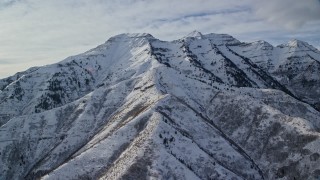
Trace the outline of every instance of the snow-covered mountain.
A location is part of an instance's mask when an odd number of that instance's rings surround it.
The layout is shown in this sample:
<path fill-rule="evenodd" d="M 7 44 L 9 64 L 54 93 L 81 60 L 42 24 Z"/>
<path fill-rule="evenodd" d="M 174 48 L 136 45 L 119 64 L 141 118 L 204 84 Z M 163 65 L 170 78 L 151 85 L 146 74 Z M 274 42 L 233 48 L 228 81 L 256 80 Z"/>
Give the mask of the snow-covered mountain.
<path fill-rule="evenodd" d="M 169 42 L 159 40 L 148 34 L 122 34 L 111 38 L 105 43 L 82 54 L 69 57 L 59 63 L 40 67 L 34 67 L 10 77 L 0 80 L 0 179 L 193 179 L 316 179 L 320 177 L 320 52 L 309 44 L 297 40 L 275 47 L 264 41 L 244 43 L 227 34 L 209 34 L 205 35 L 195 31 L 181 39 Z"/>

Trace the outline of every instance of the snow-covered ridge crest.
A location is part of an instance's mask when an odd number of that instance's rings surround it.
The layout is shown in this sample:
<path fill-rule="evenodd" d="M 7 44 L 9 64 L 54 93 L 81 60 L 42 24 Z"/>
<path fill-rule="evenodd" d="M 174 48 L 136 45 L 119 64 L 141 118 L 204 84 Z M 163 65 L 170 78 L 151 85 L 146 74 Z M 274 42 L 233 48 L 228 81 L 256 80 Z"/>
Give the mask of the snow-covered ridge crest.
<path fill-rule="evenodd" d="M 211 41 L 215 44 L 218 45 L 222 45 L 226 44 L 229 45 L 233 45 L 240 44 L 240 41 L 229 35 L 225 34 L 217 34 L 213 33 L 207 34 L 203 34 L 200 32 L 195 30 L 193 31 L 183 38 L 184 39 L 190 39 L 188 38 L 194 39 L 194 38 L 199 40 L 202 39 L 202 40 L 207 39 Z"/>
<path fill-rule="evenodd" d="M 109 39 L 109 41 L 116 40 L 123 40 L 131 38 L 143 38 L 154 39 L 154 38 L 151 34 L 147 33 L 124 33 L 122 34 L 121 34 L 114 36 Z"/>
<path fill-rule="evenodd" d="M 201 32 L 195 30 L 193 31 L 186 36 L 184 37 L 186 38 L 190 38 L 203 39 L 204 38 Z"/>

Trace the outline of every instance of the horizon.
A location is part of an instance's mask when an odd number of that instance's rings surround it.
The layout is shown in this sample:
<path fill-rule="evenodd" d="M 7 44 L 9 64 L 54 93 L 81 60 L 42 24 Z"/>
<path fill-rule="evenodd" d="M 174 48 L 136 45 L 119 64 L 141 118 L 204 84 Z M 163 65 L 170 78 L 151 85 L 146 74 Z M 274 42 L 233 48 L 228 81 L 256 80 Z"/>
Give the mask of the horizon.
<path fill-rule="evenodd" d="M 82 53 L 103 43 L 112 36 L 123 33 L 144 32 L 152 34 L 155 38 L 168 41 L 181 38 L 196 29 L 204 34 L 213 33 L 230 35 L 242 42 L 252 42 L 260 40 L 266 41 L 274 46 L 286 43 L 292 39 L 302 40 L 320 50 L 320 0 L 309 0 L 305 1 L 293 0 L 259 2 L 252 0 L 222 2 L 215 0 L 201 0 L 200 3 L 189 0 L 182 3 L 178 1 L 161 1 L 125 0 L 104 2 L 97 0 L 89 2 L 82 0 L 71 0 L 67 2 L 60 0 L 50 0 L 46 1 L 36 0 L 5 0 L 0 3 L 0 25 L 2 29 L 0 33 L 0 79 L 10 76 L 34 66 L 41 66 L 56 63 L 68 57 Z M 174 11 L 169 7 L 176 7 Z"/>

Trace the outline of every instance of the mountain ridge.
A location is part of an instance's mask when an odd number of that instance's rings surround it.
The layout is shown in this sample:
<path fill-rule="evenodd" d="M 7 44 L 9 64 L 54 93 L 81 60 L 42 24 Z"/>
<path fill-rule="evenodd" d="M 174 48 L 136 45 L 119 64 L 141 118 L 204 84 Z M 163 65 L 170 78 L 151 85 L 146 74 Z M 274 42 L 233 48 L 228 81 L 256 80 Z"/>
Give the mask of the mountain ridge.
<path fill-rule="evenodd" d="M 0 179 L 78 179 L 82 178 L 105 179 L 145 179 L 149 178 L 162 179 L 271 179 L 316 178 L 320 177 L 319 161 L 320 131 L 319 92 L 320 52 L 298 44 L 293 49 L 287 46 L 274 47 L 266 42 L 243 43 L 226 34 L 212 34 L 204 35 L 199 32 L 194 32 L 181 39 L 169 42 L 158 40 L 148 33 L 123 34 L 112 37 L 103 44 L 79 55 L 69 57 L 61 62 L 41 67 L 35 67 L 0 81 L 0 150 L 1 156 Z"/>

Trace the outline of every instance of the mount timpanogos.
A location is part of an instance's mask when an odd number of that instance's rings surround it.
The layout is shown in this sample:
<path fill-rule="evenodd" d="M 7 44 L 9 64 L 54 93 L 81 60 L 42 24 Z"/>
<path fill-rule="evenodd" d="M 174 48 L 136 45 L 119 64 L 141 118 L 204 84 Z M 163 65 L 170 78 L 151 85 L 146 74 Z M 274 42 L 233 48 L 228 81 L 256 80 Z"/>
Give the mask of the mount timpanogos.
<path fill-rule="evenodd" d="M 284 180 L 301 179 L 308 180 L 320 178 L 320 51 L 304 41 L 294 40 L 275 47 L 264 41 L 245 43 L 225 34 L 202 34 L 196 31 L 180 39 L 168 42 L 157 39 L 149 34 L 123 34 L 112 37 L 103 44 L 82 54 L 69 57 L 58 63 L 40 67 L 35 67 L 0 80 L 0 180 L 27 179 L 109 179 L 224 179 L 280 179 Z"/>

